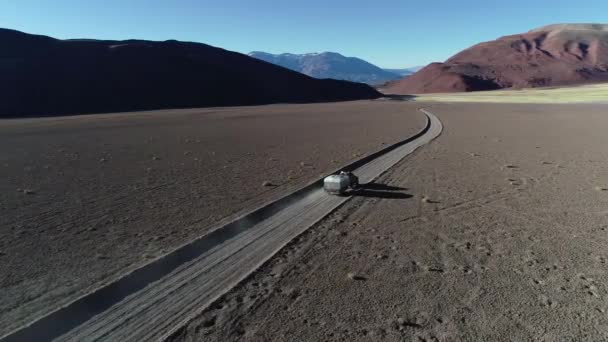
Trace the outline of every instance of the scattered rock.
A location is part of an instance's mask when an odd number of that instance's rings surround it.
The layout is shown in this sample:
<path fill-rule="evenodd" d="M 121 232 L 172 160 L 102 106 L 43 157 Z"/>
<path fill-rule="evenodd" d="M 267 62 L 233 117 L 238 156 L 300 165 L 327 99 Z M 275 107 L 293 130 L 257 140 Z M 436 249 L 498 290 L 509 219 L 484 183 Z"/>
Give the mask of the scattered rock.
<path fill-rule="evenodd" d="M 262 186 L 267 187 L 271 187 L 275 185 L 269 181 L 264 181 L 262 184 Z"/>
<path fill-rule="evenodd" d="M 596 289 L 598 288 L 594 285 L 588 285 L 584 287 L 588 289 L 592 291 L 598 290 Z"/>
<path fill-rule="evenodd" d="M 596 186 L 595 189 L 597 191 L 604 191 L 608 190 L 608 188 L 606 187 L 600 186 Z"/>
<path fill-rule="evenodd" d="M 357 281 L 361 281 L 366 280 L 366 278 L 355 273 L 351 272 L 350 271 L 347 275 L 347 276 L 349 279 Z"/>
<path fill-rule="evenodd" d="M 99 161 L 102 163 L 105 163 L 107 160 L 105 158 L 101 158 Z"/>
<path fill-rule="evenodd" d="M 430 199 L 429 197 L 425 196 L 423 196 L 421 200 L 424 203 L 435 204 L 440 203 L 439 201 Z"/>
<path fill-rule="evenodd" d="M 418 321 L 412 321 L 406 320 L 403 318 L 399 317 L 396 321 L 396 325 L 400 328 L 407 327 L 420 328 L 423 326 L 420 324 L 416 322 Z"/>
<path fill-rule="evenodd" d="M 35 191 L 31 189 L 23 189 L 22 192 L 27 195 L 30 195 L 35 194 Z"/>
<path fill-rule="evenodd" d="M 155 155 L 152 157 L 152 160 L 160 160 L 160 157 L 159 157 Z"/>
<path fill-rule="evenodd" d="M 216 323 L 216 318 L 215 316 L 211 318 L 206 320 L 202 323 L 202 326 L 205 328 L 209 328 L 215 325 Z"/>
<path fill-rule="evenodd" d="M 186 156 L 191 154 L 191 152 L 189 151 L 185 151 L 183 154 Z"/>
<path fill-rule="evenodd" d="M 503 167 L 510 169 L 514 169 L 518 168 L 518 166 L 510 164 L 507 164 Z"/>

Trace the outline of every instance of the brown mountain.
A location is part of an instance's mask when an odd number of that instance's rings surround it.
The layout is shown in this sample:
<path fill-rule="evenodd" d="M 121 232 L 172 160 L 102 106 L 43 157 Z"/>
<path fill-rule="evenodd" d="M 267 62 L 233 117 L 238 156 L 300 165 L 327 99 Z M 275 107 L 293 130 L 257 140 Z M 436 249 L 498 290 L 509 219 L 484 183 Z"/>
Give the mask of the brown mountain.
<path fill-rule="evenodd" d="M 39 116 L 212 106 L 252 105 L 275 103 L 307 103 L 377 98 L 382 95 L 367 85 L 343 81 L 315 79 L 244 55 L 203 44 L 173 41 L 158 42 L 137 40 L 119 41 L 77 40 L 61 40 L 0 28 L 0 117 Z"/>
<path fill-rule="evenodd" d="M 526 33 L 502 37 L 494 41 L 480 43 L 457 54 L 443 63 L 432 63 L 415 74 L 404 79 L 390 83 L 382 91 L 394 94 L 473 91 L 506 88 L 516 88 L 567 85 L 608 81 L 608 25 L 600 24 L 560 24 L 542 27 Z"/>

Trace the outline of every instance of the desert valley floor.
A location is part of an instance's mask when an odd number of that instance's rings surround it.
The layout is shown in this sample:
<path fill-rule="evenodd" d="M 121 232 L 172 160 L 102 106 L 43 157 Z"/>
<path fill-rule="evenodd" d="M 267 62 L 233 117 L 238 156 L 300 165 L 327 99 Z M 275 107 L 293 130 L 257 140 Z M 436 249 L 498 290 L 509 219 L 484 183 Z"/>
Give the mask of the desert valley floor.
<path fill-rule="evenodd" d="M 397 102 L 358 102 L 312 105 L 278 105 L 251 107 L 180 110 L 54 118 L 9 120 L 0 121 L 0 170 L 2 178 L 0 201 L 0 268 L 3 276 L 0 280 L 0 336 L 36 317 L 41 316 L 187 242 L 249 210 L 282 196 L 356 159 L 413 135 L 424 127 L 427 119 L 415 107 Z"/>
<path fill-rule="evenodd" d="M 243 212 L 295 189 L 355 159 L 414 134 L 425 125 L 425 117 L 416 108 L 424 106 L 440 118 L 445 128 L 441 136 L 400 162 L 377 181 L 387 190 L 404 195 L 381 198 L 356 197 L 284 248 L 264 266 L 171 338 L 175 341 L 288 340 L 419 340 L 423 341 L 494 340 L 608 340 L 607 264 L 608 254 L 608 158 L 608 105 L 468 104 L 427 104 L 390 101 L 360 101 L 346 103 L 171 111 L 42 119 L 7 120 L 0 122 L 2 190 L 0 197 L 1 223 L 0 268 L 7 276 L 0 280 L 1 335 L 202 234 Z"/>
<path fill-rule="evenodd" d="M 608 137 L 604 131 L 608 124 L 605 105 L 561 105 L 439 104 L 430 108 L 444 123 L 444 134 L 381 177 L 378 181 L 394 191 L 412 195 L 408 198 L 355 198 L 294 241 L 251 277 L 173 337 L 175 341 L 229 341 L 246 340 L 321 341 L 326 340 L 361 341 L 524 341 L 596 341 L 608 339 L 607 289 L 608 229 L 608 177 Z"/>

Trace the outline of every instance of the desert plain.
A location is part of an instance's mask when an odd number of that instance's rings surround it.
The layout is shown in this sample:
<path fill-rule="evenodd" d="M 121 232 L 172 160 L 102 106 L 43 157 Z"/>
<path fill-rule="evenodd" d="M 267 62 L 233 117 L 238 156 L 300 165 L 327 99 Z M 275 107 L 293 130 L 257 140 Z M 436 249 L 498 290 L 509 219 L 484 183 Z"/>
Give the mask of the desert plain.
<path fill-rule="evenodd" d="M 0 124 L 2 184 L 0 266 L 2 270 L 0 336 L 75 299 L 261 205 L 289 193 L 350 162 L 418 133 L 427 121 L 418 108 L 424 107 L 441 119 L 444 132 L 376 180 L 375 185 L 400 196 L 356 196 L 282 249 L 269 261 L 171 337 L 172 341 L 309 340 L 387 341 L 608 340 L 607 288 L 608 214 L 608 120 L 606 104 L 486 103 L 488 94 L 480 93 L 483 99 L 468 98 L 467 102 L 424 98 L 417 102 L 381 100 L 324 104 L 178 110 L 52 118 L 3 120 Z"/>
<path fill-rule="evenodd" d="M 376 181 L 390 191 L 410 195 L 391 198 L 355 197 L 334 213 L 296 239 L 245 281 L 172 337 L 172 341 L 325 341 L 525 341 L 598 341 L 608 339 L 607 261 L 608 255 L 608 165 L 607 106 L 600 104 L 553 105 L 541 104 L 434 103 L 427 108 L 440 118 L 444 126 L 442 135 L 404 160 Z"/>
<path fill-rule="evenodd" d="M 417 133 L 426 125 L 426 118 L 415 106 L 392 101 L 357 101 L 331 104 L 290 105 L 157 111 L 32 119 L 10 119 L 0 121 L 1 154 L 0 235 L 0 293 L 0 337 L 24 324 L 55 310 L 235 218 L 244 213 L 282 196 L 336 170 L 344 165 Z"/>

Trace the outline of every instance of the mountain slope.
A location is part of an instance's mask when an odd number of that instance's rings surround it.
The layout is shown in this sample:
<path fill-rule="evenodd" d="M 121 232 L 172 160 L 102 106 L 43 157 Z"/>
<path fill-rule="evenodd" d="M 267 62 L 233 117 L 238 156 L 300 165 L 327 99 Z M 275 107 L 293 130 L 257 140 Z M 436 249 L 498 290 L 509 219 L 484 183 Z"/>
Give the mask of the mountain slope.
<path fill-rule="evenodd" d="M 342 80 L 372 84 L 380 84 L 392 80 L 399 79 L 400 75 L 386 71 L 376 66 L 361 59 L 353 57 L 346 57 L 340 54 L 331 52 L 303 54 L 292 54 L 288 53 L 276 55 L 263 52 L 252 52 L 248 55 L 307 75 L 312 77 L 324 79 L 328 78 Z"/>
<path fill-rule="evenodd" d="M 487 90 L 503 88 L 519 88 L 581 84 L 608 81 L 608 25 L 596 24 L 557 24 L 539 28 L 526 33 L 502 37 L 494 41 L 480 43 L 457 54 L 443 63 L 432 63 L 415 74 L 405 79 L 391 83 L 382 90 L 388 93 L 400 94 L 415 93 L 448 92 Z"/>
<path fill-rule="evenodd" d="M 302 103 L 377 98 L 380 94 L 366 85 L 334 80 L 318 80 L 244 55 L 203 44 L 173 41 L 158 42 L 137 40 L 119 41 L 73 40 L 60 40 L 0 28 L 0 117 L 8 117 L 74 114 L 213 106 L 249 105 L 283 102 Z"/>

